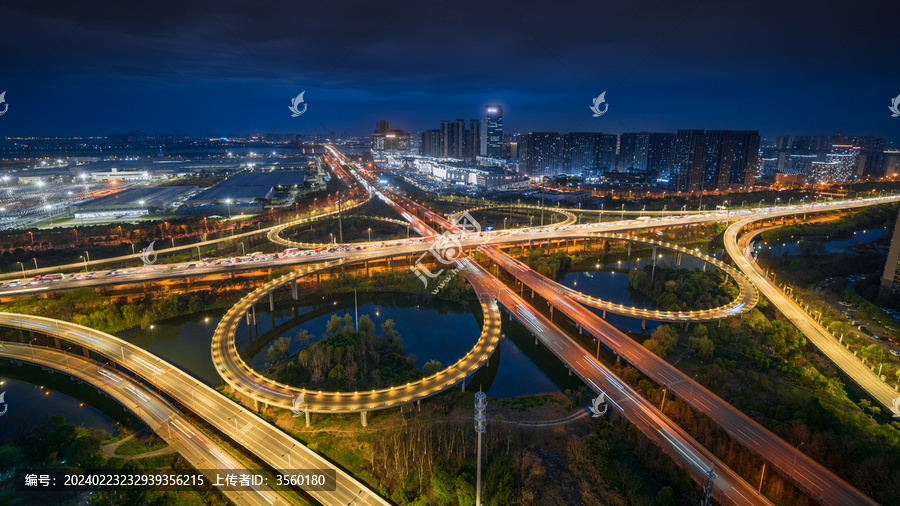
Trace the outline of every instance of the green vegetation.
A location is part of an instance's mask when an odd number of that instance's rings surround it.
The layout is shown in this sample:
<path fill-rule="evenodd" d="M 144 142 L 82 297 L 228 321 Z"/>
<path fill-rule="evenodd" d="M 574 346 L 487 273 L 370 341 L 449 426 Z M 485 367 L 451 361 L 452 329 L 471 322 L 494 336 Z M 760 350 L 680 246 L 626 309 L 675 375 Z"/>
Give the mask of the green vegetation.
<path fill-rule="evenodd" d="M 110 471 L 129 471 L 139 473 L 157 469 L 169 469 L 185 472 L 194 470 L 189 464 L 176 454 L 139 459 L 105 458 L 101 451 L 103 434 L 67 423 L 62 415 L 51 415 L 44 424 L 0 446 L 0 473 L 15 472 L 26 469 L 49 469 L 73 471 L 88 470 L 99 472 Z M 171 504 L 220 505 L 228 504 L 223 496 L 212 487 L 193 489 L 184 486 L 177 490 L 163 492 L 150 487 L 125 487 L 118 489 L 95 490 L 91 496 L 91 504 L 110 506 L 141 504 L 152 506 L 163 506 Z M 57 492 L 52 499 L 61 505 L 77 502 L 80 492 Z M 0 490 L 0 503 L 5 504 L 16 502 L 15 492 L 10 487 Z"/>
<path fill-rule="evenodd" d="M 764 241 L 777 243 L 796 238 L 821 237 L 827 237 L 831 239 L 846 239 L 852 237 L 854 232 L 867 229 L 878 228 L 892 228 L 898 213 L 898 204 L 884 204 L 864 208 L 858 212 L 843 215 L 837 220 L 821 223 L 800 223 L 771 230 L 762 233 L 760 238 Z"/>
<path fill-rule="evenodd" d="M 142 454 L 162 449 L 168 447 L 168 443 L 153 434 L 147 437 L 135 437 L 128 440 L 119 445 L 115 451 L 116 454 L 126 456 Z"/>
<path fill-rule="evenodd" d="M 344 216 L 341 220 L 343 239 L 343 243 L 360 242 L 367 242 L 369 238 L 369 232 L 371 229 L 371 241 L 380 241 L 400 239 L 407 239 L 407 226 L 395 223 L 372 219 L 365 216 Z M 287 239 L 304 243 L 327 244 L 335 241 L 340 242 L 338 235 L 339 225 L 337 217 L 330 217 L 287 229 L 282 235 Z"/>
<path fill-rule="evenodd" d="M 341 293 L 352 292 L 351 286 L 355 284 L 360 285 L 359 291 L 392 291 L 426 295 L 463 304 L 467 304 L 475 300 L 475 292 L 462 273 L 446 270 L 426 286 L 408 267 L 403 266 L 394 271 L 389 270 L 376 272 L 371 272 L 371 276 L 366 276 L 364 271 L 358 274 L 342 273 L 323 283 L 321 289 L 318 293 L 325 296 Z M 440 264 L 436 265 L 430 264 L 428 267 L 434 274 L 447 266 Z M 443 283 L 442 287 L 434 293 L 439 283 Z"/>
<path fill-rule="evenodd" d="M 805 441 L 805 452 L 875 500 L 884 503 L 900 495 L 900 485 L 883 478 L 883 470 L 900 468 L 900 424 L 882 425 L 870 419 L 865 402 L 857 406 L 849 399 L 833 365 L 807 346 L 806 338 L 789 322 L 767 320 L 759 311 L 755 310 L 743 319 L 730 320 L 720 327 L 712 325 L 692 325 L 688 331 L 665 325 L 660 327 L 649 341 L 670 342 L 675 335 L 678 343 L 696 350 L 701 362 L 695 366 L 681 362 L 691 375 L 699 373 L 698 380 L 727 402 L 748 414 L 794 446 Z M 666 413 L 693 434 L 705 446 L 712 449 L 708 427 L 700 431 L 698 424 L 707 415 L 694 413 L 681 402 L 667 403 Z M 637 385 L 652 400 L 660 389 L 639 378 L 637 371 L 623 373 L 623 379 Z M 759 470 L 746 463 L 733 463 L 737 471 L 747 476 L 758 476 Z M 779 485 L 778 490 L 769 496 L 778 502 L 788 503 L 788 487 Z M 670 355 L 672 348 L 666 348 L 661 356 Z M 644 343 L 651 350 L 658 345 Z"/>
<path fill-rule="evenodd" d="M 348 313 L 341 317 L 333 315 L 327 324 L 325 338 L 301 350 L 293 361 L 283 362 L 292 341 L 286 337 L 277 338 L 267 352 L 267 361 L 276 366 L 268 372 L 278 380 L 293 385 L 318 390 L 356 391 L 387 387 L 420 379 L 426 374 L 416 368 L 415 356 L 407 356 L 402 339 L 395 329 L 393 320 L 387 320 L 380 326 L 381 334 L 376 336 L 374 323 L 368 315 L 359 316 L 359 332 L 354 331 L 353 317 Z M 309 333 L 302 332 L 295 338 L 302 344 L 309 341 Z"/>
<path fill-rule="evenodd" d="M 708 309 L 725 305 L 732 301 L 738 294 L 738 288 L 725 286 L 726 277 L 722 271 L 715 269 L 703 272 L 699 269 L 672 268 L 667 263 L 659 263 L 654 270 L 651 265 L 638 269 L 632 269 L 628 274 L 631 289 L 646 299 L 653 301 L 655 308 L 661 311 L 684 311 Z"/>
<path fill-rule="evenodd" d="M 543 275 L 551 279 L 556 279 L 561 275 L 568 271 L 572 263 L 572 258 L 566 252 L 558 252 L 549 253 L 542 247 L 528 249 L 524 261 L 528 266 Z M 517 256 L 522 255 L 523 249 L 514 248 L 510 251 L 510 255 Z"/>
<path fill-rule="evenodd" d="M 10 302 L 0 307 L 0 311 L 29 314 L 74 322 L 104 332 L 113 332 L 135 326 L 147 327 L 155 320 L 168 318 L 188 313 L 194 313 L 207 308 L 217 301 L 227 298 L 226 294 L 213 291 L 200 291 L 189 294 L 180 294 L 161 292 L 152 293 L 147 291 L 141 299 L 130 302 L 125 298 L 113 299 L 102 295 L 90 287 L 82 287 L 67 293 L 58 299 L 46 299 L 39 305 L 26 300 Z"/>

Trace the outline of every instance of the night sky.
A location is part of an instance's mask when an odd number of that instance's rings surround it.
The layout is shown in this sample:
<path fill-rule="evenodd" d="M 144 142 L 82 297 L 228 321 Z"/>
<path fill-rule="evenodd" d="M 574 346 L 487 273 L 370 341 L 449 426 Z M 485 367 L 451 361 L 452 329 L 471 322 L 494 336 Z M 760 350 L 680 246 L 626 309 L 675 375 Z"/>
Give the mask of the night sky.
<path fill-rule="evenodd" d="M 811 0 L 704 2 L 641 1 L 595 2 L 486 0 L 432 1 L 182 1 L 118 2 L 17 0 L 4 2 L 2 10 L 0 92 L 5 90 L 9 111 L 0 118 L 0 136 L 92 136 L 138 129 L 146 132 L 227 135 L 276 132 L 369 134 L 377 119 L 389 119 L 392 126 L 414 131 L 437 128 L 441 119 L 479 119 L 482 104 L 499 103 L 505 108 L 505 131 L 674 131 L 680 128 L 758 129 L 765 137 L 780 134 L 860 134 L 900 140 L 900 117 L 892 118 L 888 108 L 900 89 L 900 17 L 896 2 L 816 2 Z M 294 119 L 288 110 L 292 97 L 305 90 L 307 113 Z M 605 90 L 609 113 L 594 119 L 587 108 Z"/>

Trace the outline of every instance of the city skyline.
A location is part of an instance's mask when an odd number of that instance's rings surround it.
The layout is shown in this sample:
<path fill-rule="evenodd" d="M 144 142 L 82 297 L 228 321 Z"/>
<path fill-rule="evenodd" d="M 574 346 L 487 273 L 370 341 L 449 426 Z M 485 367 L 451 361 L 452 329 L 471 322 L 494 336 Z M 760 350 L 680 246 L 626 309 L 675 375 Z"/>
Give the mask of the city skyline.
<path fill-rule="evenodd" d="M 900 71 L 889 64 L 896 41 L 889 25 L 893 15 L 887 2 L 848 12 L 834 4 L 817 4 L 813 14 L 800 5 L 723 3 L 694 8 L 654 2 L 631 6 L 604 7 L 585 2 L 545 9 L 541 3 L 487 4 L 474 11 L 463 6 L 357 4 L 349 9 L 324 4 L 247 10 L 240 4 L 225 4 L 212 16 L 200 7 L 175 4 L 153 8 L 100 3 L 92 9 L 77 9 L 53 2 L 12 4 L 9 24 L 0 37 L 6 47 L 17 47 L 8 57 L 0 84 L 10 110 L 0 118 L 0 136 L 100 136 L 127 130 L 233 135 L 273 132 L 309 133 L 335 131 L 363 135 L 383 116 L 405 131 L 425 131 L 437 118 L 477 118 L 484 103 L 504 108 L 505 131 L 673 132 L 682 129 L 758 130 L 764 138 L 785 133 L 816 135 L 839 131 L 899 140 L 900 122 L 887 111 L 892 98 L 900 94 Z M 604 90 L 610 111 L 601 117 L 592 117 L 588 106 Z M 309 108 L 302 116 L 292 118 L 287 108 L 301 91 Z M 828 34 L 839 29 L 840 39 Z"/>

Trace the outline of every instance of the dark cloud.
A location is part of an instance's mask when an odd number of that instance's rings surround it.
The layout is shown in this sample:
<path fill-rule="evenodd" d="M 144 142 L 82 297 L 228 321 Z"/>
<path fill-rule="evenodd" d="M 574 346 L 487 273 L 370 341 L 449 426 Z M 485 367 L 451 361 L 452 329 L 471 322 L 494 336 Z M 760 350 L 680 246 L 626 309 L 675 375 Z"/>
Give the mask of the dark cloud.
<path fill-rule="evenodd" d="M 410 129 L 432 128 L 440 119 L 475 118 L 485 100 L 505 103 L 509 129 L 672 130 L 682 127 L 757 128 L 766 132 L 828 133 L 836 129 L 897 137 L 900 123 L 886 112 L 890 97 L 900 94 L 900 74 L 893 54 L 898 48 L 894 5 L 887 2 L 840 3 L 803 1 L 597 2 L 470 1 L 446 2 L 397 1 L 367 2 L 333 1 L 299 2 L 233 1 L 75 2 L 22 0 L 6 3 L 0 45 L 5 49 L 0 81 L 17 121 L 0 118 L 0 134 L 85 135 L 133 128 L 228 133 L 276 131 L 316 132 L 325 129 L 365 133 L 377 118 L 387 118 Z M 590 97 L 608 89 L 610 114 L 594 122 L 587 113 Z M 306 89 L 310 112 L 294 122 L 285 114 L 291 97 Z"/>

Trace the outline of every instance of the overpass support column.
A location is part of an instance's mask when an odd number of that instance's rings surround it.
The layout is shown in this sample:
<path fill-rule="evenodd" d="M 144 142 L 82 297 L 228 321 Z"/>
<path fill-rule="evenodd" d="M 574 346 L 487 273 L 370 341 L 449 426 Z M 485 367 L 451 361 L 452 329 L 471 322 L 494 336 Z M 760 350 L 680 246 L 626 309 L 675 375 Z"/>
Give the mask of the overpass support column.
<path fill-rule="evenodd" d="M 366 427 L 368 425 L 367 418 L 367 411 L 362 411 L 360 412 L 361 418 L 361 423 L 362 427 Z"/>
<path fill-rule="evenodd" d="M 365 261 L 366 277 L 368 277 L 370 276 L 369 271 L 369 265 L 368 260 Z"/>
<path fill-rule="evenodd" d="M 321 288 L 320 273 L 318 272 L 317 271 L 316 276 L 317 290 L 321 290 Z"/>
<path fill-rule="evenodd" d="M 645 329 L 646 331 L 646 319 L 642 319 L 641 327 L 642 329 L 642 334 Z"/>
<path fill-rule="evenodd" d="M 461 391 L 464 392 L 465 392 L 465 377 L 461 382 Z"/>
<path fill-rule="evenodd" d="M 255 306 L 253 306 L 252 309 L 252 322 L 255 328 L 256 325 L 257 327 L 256 311 Z"/>
<path fill-rule="evenodd" d="M 393 257 L 390 257 L 389 260 L 389 266 L 391 271 L 393 272 Z"/>
<path fill-rule="evenodd" d="M 707 263 L 708 262 L 704 262 L 702 268 L 702 272 L 705 272 L 706 271 Z"/>
<path fill-rule="evenodd" d="M 269 294 L 270 312 L 273 312 L 274 314 L 274 292 L 270 290 Z"/>
<path fill-rule="evenodd" d="M 248 311 L 246 311 L 245 314 L 247 322 L 248 328 L 251 323 L 250 312 Z"/>
<path fill-rule="evenodd" d="M 679 268 L 681 267 L 682 253 L 680 252 L 678 252 L 676 256 L 676 267 Z"/>
<path fill-rule="evenodd" d="M 259 411 L 259 402 L 255 399 L 253 399 L 253 407 L 254 411 Z"/>
<path fill-rule="evenodd" d="M 655 270 L 657 258 L 657 247 L 658 246 L 654 245 L 652 251 L 652 255 L 653 259 L 651 275 L 651 280 L 652 282 L 655 276 Z"/>
<path fill-rule="evenodd" d="M 54 338 L 54 344 L 57 350 L 61 350 L 61 346 L 59 338 L 55 337 Z"/>
<path fill-rule="evenodd" d="M 602 317 L 602 319 L 606 320 L 606 310 L 603 310 Z"/>
<path fill-rule="evenodd" d="M 305 413 L 305 417 L 306 427 L 310 427 L 311 426 L 311 422 L 310 413 L 308 409 L 307 409 Z"/>
<path fill-rule="evenodd" d="M 82 347 L 83 356 L 87 358 L 90 358 L 90 356 L 88 348 L 84 347 Z"/>
<path fill-rule="evenodd" d="M 298 286 L 297 281 L 296 279 L 292 281 L 292 297 L 294 301 L 298 300 Z"/>
<path fill-rule="evenodd" d="M 565 245 L 566 243 L 565 250 L 568 254 L 569 248 L 569 239 L 566 239 Z"/>

